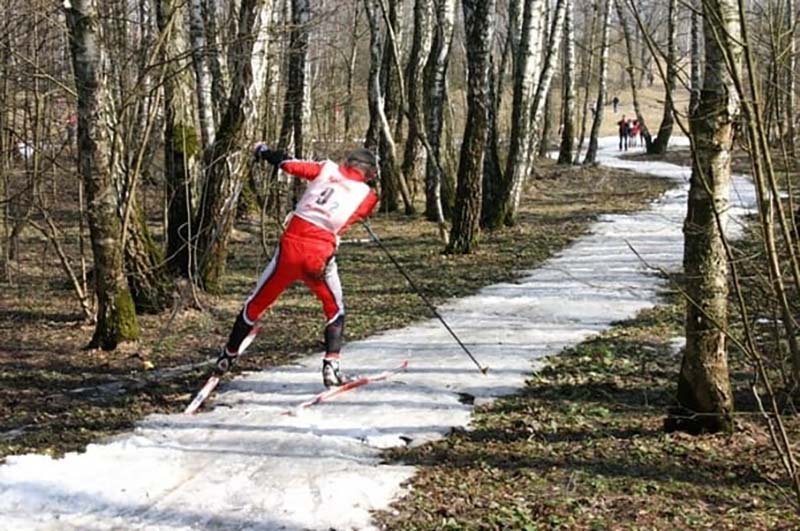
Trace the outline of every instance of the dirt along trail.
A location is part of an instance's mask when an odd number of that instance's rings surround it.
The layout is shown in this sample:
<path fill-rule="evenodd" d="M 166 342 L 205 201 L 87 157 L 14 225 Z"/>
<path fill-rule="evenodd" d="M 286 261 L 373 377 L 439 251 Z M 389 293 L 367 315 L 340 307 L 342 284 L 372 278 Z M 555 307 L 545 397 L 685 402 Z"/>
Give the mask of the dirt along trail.
<path fill-rule="evenodd" d="M 491 369 L 483 376 L 435 319 L 346 345 L 345 367 L 365 374 L 378 373 L 410 360 L 408 371 L 292 415 L 285 413 L 320 390 L 319 357 L 314 355 L 296 364 L 244 375 L 221 388 L 212 411 L 193 416 L 159 415 L 146 418 L 133 432 L 57 460 L 41 455 L 11 456 L 0 469 L 0 529 L 16 530 L 205 529 L 370 529 L 369 510 L 384 508 L 401 493 L 400 483 L 415 472 L 411 467 L 379 465 L 380 449 L 397 445 L 416 444 L 446 435 L 451 428 L 469 424 L 472 398 L 478 403 L 520 389 L 540 358 L 575 344 L 642 309 L 655 304 L 662 281 L 644 266 L 631 247 L 653 266 L 674 269 L 681 265 L 683 223 L 689 170 L 669 164 L 618 160 L 615 138 L 601 142 L 600 163 L 677 180 L 682 184 L 636 214 L 603 216 L 584 237 L 517 282 L 489 286 L 473 296 L 453 301 L 439 311 L 479 360 Z M 752 187 L 740 178 L 735 183 L 736 215 L 754 204 Z"/>

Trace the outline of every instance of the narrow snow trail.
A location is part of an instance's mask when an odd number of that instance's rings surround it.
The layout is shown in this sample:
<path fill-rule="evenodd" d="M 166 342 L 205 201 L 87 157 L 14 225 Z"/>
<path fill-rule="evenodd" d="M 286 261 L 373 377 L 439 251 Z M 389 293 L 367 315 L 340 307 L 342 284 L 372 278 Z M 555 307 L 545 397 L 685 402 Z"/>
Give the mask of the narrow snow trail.
<path fill-rule="evenodd" d="M 470 394 L 479 402 L 519 390 L 542 356 L 553 354 L 607 328 L 612 323 L 655 304 L 662 281 L 646 269 L 631 247 L 652 266 L 678 268 L 682 260 L 682 223 L 685 212 L 688 170 L 669 164 L 618 160 L 614 138 L 601 142 L 600 163 L 677 180 L 682 183 L 639 214 L 603 216 L 584 237 L 517 282 L 489 286 L 473 296 L 453 301 L 439 310 L 480 361 L 491 368 L 482 376 L 435 319 L 345 345 L 345 367 L 367 374 L 381 372 L 409 359 L 409 370 L 386 381 L 370 385 L 291 416 L 284 413 L 320 390 L 319 357 L 313 356 L 292 365 L 244 375 L 221 389 L 213 411 L 192 416 L 164 415 L 147 417 L 134 432 L 57 460 L 39 455 L 11 456 L 0 470 L 0 530 L 216 529 L 371 529 L 369 510 L 384 508 L 402 492 L 400 484 L 415 472 L 411 467 L 378 464 L 381 448 L 422 442 L 445 436 L 452 427 L 468 425 L 472 407 L 459 399 Z M 754 206 L 753 188 L 743 179 L 735 179 L 736 215 Z"/>

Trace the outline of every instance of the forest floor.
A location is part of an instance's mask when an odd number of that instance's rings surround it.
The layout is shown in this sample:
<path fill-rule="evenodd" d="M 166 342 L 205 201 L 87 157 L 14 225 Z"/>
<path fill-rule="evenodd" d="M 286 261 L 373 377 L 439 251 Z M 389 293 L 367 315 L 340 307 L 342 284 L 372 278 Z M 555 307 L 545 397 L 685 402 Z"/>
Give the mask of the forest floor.
<path fill-rule="evenodd" d="M 410 492 L 377 517 L 385 529 L 570 529 L 761 529 L 800 529 L 800 518 L 791 489 L 750 391 L 754 370 L 736 349 L 730 348 L 730 366 L 736 406 L 735 433 L 697 436 L 663 431 L 667 409 L 673 404 L 680 366 L 685 303 L 678 293 L 679 277 L 663 295 L 663 303 L 615 326 L 604 333 L 546 359 L 543 369 L 533 374 L 522 393 L 476 408 L 470 430 L 460 430 L 443 440 L 413 448 L 399 448 L 387 452 L 387 462 L 415 465 L 418 471 L 407 486 Z M 760 241 L 751 226 L 736 247 L 745 255 L 758 257 Z M 787 429 L 791 441 L 800 439 L 800 424 L 796 416 L 786 415 Z M 751 312 L 762 311 L 763 292 L 745 293 Z M 689 164 L 688 151 L 674 151 L 665 158 L 681 166 Z M 747 172 L 747 159 L 742 154 L 735 162 L 736 171 Z M 764 264 L 758 261 L 740 274 L 749 275 Z"/>
<path fill-rule="evenodd" d="M 695 528 L 796 529 L 800 521 L 786 497 L 787 488 L 765 430 L 746 395 L 749 370 L 740 358 L 731 359 L 739 412 L 736 434 L 695 436 L 663 433 L 661 426 L 675 388 L 680 360 L 672 339 L 681 335 L 682 302 L 672 293 L 665 293 L 664 304 L 548 360 L 521 393 L 477 408 L 471 428 L 434 443 L 387 452 L 387 460 L 418 466 L 409 494 L 377 518 L 387 529 L 684 529 Z M 0 456 L 31 452 L 60 455 L 130 428 L 149 412 L 180 412 L 208 369 L 200 363 L 212 359 L 275 241 L 274 230 L 263 238 L 255 222 L 239 222 L 229 264 L 226 297 L 202 297 L 202 311 L 178 296 L 174 312 L 142 317 L 143 339 L 112 353 L 82 349 L 92 335 L 46 243 L 32 232 L 23 234 L 20 259 L 13 264 L 14 284 L 0 290 L 0 443 Z M 378 215 L 372 225 L 424 292 L 436 302 L 473 293 L 482 286 L 511 279 L 516 271 L 532 268 L 582 234 L 600 213 L 635 211 L 660 194 L 672 183 L 605 168 L 560 168 L 545 162 L 525 202 L 518 227 L 484 235 L 479 252 L 466 258 L 442 255 L 435 228 L 418 217 Z M 380 251 L 355 227 L 340 249 L 339 264 L 349 309 L 348 339 L 357 339 L 419 320 L 428 311 Z M 321 349 L 320 313 L 316 300 L 300 287 L 287 292 L 265 319 L 265 329 L 242 362 L 245 369 L 272 366 Z M 800 427 L 792 421 L 788 430 L 796 440 Z"/>

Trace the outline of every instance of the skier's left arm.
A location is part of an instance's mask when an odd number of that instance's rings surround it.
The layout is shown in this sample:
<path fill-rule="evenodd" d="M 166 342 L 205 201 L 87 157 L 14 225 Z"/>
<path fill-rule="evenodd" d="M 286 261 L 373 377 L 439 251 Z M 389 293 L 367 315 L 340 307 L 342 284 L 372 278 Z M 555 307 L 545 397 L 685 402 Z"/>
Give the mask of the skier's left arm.
<path fill-rule="evenodd" d="M 356 210 L 342 227 L 339 232 L 340 234 L 344 232 L 355 222 L 365 219 L 371 215 L 375 209 L 378 203 L 378 197 L 374 190 L 370 189 L 368 194 L 365 199 L 361 202 Z"/>
<path fill-rule="evenodd" d="M 320 162 L 298 160 L 293 159 L 284 152 L 279 150 L 273 150 L 262 143 L 258 143 L 254 150 L 254 155 L 256 160 L 264 160 L 285 172 L 296 177 L 308 180 L 313 180 L 320 174 L 322 166 Z"/>

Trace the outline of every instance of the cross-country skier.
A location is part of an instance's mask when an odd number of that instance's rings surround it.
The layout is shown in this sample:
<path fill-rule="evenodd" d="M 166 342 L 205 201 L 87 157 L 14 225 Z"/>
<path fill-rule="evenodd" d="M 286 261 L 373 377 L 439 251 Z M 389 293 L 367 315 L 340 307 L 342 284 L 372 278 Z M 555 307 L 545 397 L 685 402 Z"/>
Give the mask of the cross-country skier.
<path fill-rule="evenodd" d="M 373 153 L 366 149 L 357 149 L 349 153 L 341 165 L 328 160 L 322 162 L 294 160 L 282 152 L 269 149 L 265 144 L 258 144 L 255 149 L 256 160 L 264 160 L 293 176 L 309 181 L 306 191 L 296 205 L 271 261 L 264 270 L 234 324 L 228 340 L 216 362 L 217 371 L 221 374 L 231 368 L 236 361 L 240 344 L 248 336 L 256 322 L 277 297 L 295 281 L 302 280 L 321 301 L 326 319 L 324 334 L 326 351 L 323 358 L 322 372 L 323 382 L 327 387 L 342 385 L 347 380 L 340 371 L 339 365 L 345 319 L 342 291 L 335 258 L 339 236 L 355 222 L 369 216 L 377 205 L 378 197 L 370 185 L 377 175 L 377 162 Z"/>

